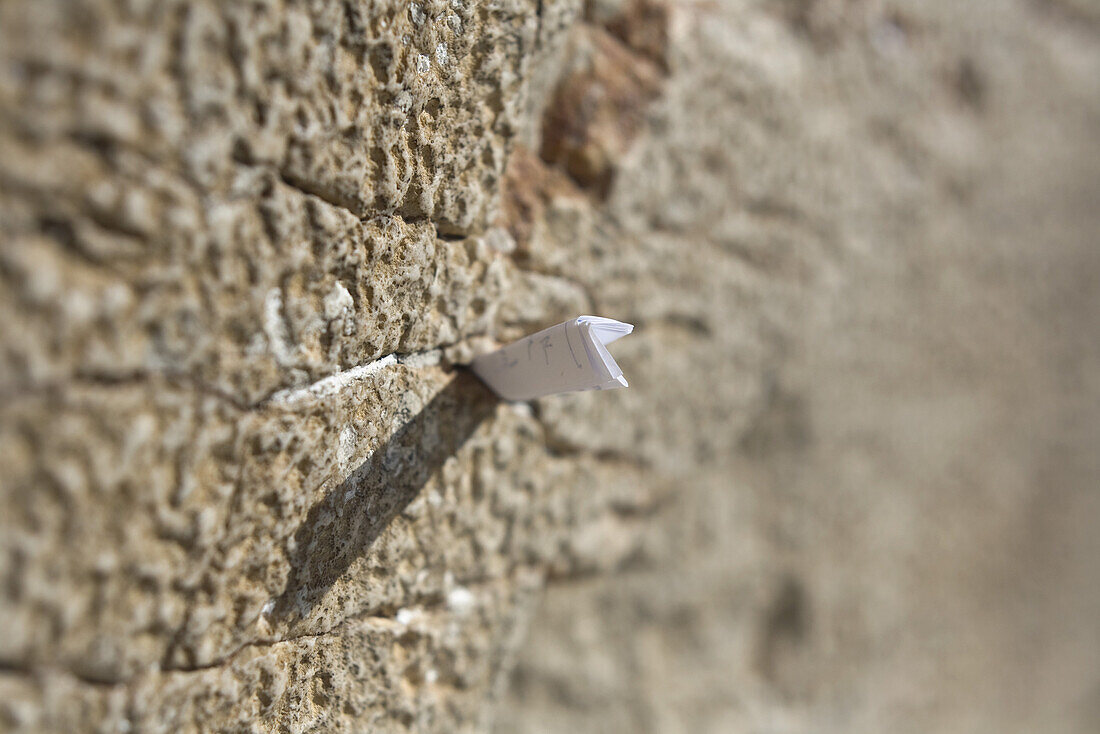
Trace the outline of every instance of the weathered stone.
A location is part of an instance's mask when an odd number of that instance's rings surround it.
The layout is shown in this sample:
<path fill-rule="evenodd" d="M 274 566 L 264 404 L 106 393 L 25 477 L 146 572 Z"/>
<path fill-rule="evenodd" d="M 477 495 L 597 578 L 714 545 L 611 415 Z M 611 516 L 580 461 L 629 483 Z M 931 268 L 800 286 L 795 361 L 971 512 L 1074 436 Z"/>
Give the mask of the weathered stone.
<path fill-rule="evenodd" d="M 120 236 L 63 204 L 68 198 L 61 192 L 32 219 L 33 202 L 15 196 L 9 247 L 4 249 L 5 305 L 21 338 L 6 349 L 8 390 L 84 376 L 111 379 L 151 372 L 182 374 L 250 403 L 261 401 L 279 388 L 300 385 L 395 351 L 413 352 L 487 330 L 494 305 L 505 285 L 503 266 L 479 238 L 457 243 L 439 239 L 430 223 L 409 224 L 397 216 L 361 221 L 343 209 L 303 194 L 262 169 L 241 168 L 234 190 L 226 198 L 210 198 L 202 205 L 192 196 L 188 229 L 157 218 L 147 234 L 123 239 L 133 250 L 115 248 Z M 105 188 L 113 185 L 114 178 L 100 169 Z M 124 201 L 129 194 L 120 192 L 111 201 Z M 48 340 L 34 338 L 37 333 L 54 335 Z M 75 190 L 82 184 L 68 177 Z"/>
<path fill-rule="evenodd" d="M 598 731 L 1091 731 L 1097 728 L 1097 494 L 1097 214 L 1100 18 L 1084 1 L 986 3 L 759 0 L 695 4 L 643 0 L 443 2 L 13 0 L 0 4 L 0 613 L 0 731 L 489 731 Z M 503 405 L 460 367 L 480 351 L 583 312 L 635 322 L 637 332 L 613 347 L 632 388 Z"/>
<path fill-rule="evenodd" d="M 1089 730 L 1097 726 L 1096 691 L 1100 642 L 1090 621 L 1100 610 L 1094 583 L 1097 522 L 1097 364 L 1097 150 L 1094 137 L 1100 94 L 1099 26 L 1027 4 L 823 2 L 672 5 L 667 78 L 645 128 L 615 165 L 605 205 L 586 206 L 563 194 L 541 197 L 524 251 L 525 266 L 573 279 L 594 294 L 596 312 L 636 322 L 639 329 L 617 349 L 632 389 L 546 402 L 539 409 L 550 441 L 647 463 L 647 482 L 670 487 L 619 574 L 552 578 L 496 729 L 502 732 L 636 731 L 640 732 Z M 621 10 L 593 3 L 599 23 Z"/>
<path fill-rule="evenodd" d="M 485 221 L 512 136 L 524 122 L 517 114 L 523 98 L 524 68 L 539 59 L 535 41 L 540 29 L 536 3 L 300 3 L 280 1 L 225 5 L 206 2 L 128 3 L 88 0 L 77 3 L 49 2 L 9 5 L 2 14 L 9 65 L 3 94 L 14 116 L 9 122 L 27 138 L 49 141 L 64 136 L 95 148 L 124 146 L 164 161 L 203 190 L 231 188 L 236 161 L 270 164 L 301 188 L 360 215 L 397 212 L 409 219 L 429 219 L 448 232 L 465 232 Z"/>

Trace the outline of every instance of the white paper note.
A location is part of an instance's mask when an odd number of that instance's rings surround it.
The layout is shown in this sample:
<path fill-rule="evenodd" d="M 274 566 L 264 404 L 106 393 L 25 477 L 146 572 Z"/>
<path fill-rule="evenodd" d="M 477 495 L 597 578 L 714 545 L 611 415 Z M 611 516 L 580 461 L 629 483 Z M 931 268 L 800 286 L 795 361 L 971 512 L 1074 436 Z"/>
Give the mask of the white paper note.
<path fill-rule="evenodd" d="M 581 316 L 544 330 L 474 360 L 471 366 L 474 372 L 501 397 L 508 400 L 527 400 L 551 394 L 587 390 L 598 390 L 628 387 L 628 382 L 605 346 L 634 331 L 632 325 L 597 316 Z"/>

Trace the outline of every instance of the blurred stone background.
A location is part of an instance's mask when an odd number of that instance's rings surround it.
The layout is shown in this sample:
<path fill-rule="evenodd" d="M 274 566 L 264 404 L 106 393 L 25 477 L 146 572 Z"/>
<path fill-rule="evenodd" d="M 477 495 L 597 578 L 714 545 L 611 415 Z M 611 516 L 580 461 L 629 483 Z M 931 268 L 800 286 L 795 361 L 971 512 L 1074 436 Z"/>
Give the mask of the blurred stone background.
<path fill-rule="evenodd" d="M 0 8 L 0 731 L 1094 732 L 1100 725 L 1100 6 L 1090 0 L 707 0 L 271 1 L 7 0 Z M 583 312 L 637 324 L 614 348 L 631 389 L 502 405 L 461 368 L 475 353 Z"/>

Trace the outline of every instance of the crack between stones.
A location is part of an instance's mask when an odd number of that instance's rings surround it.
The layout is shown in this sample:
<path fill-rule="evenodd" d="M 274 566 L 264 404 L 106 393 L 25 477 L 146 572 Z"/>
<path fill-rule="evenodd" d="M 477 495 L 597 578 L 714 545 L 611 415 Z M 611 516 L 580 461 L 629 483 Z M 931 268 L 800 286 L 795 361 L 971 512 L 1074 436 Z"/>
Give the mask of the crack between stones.
<path fill-rule="evenodd" d="M 383 627 L 396 626 L 397 609 L 391 606 L 384 606 L 347 615 L 330 628 L 316 632 L 307 632 L 283 638 L 261 638 L 242 643 L 224 656 L 203 665 L 162 666 L 119 679 L 95 678 L 69 668 L 46 666 L 26 666 L 8 661 L 0 661 L 0 674 L 29 677 L 51 672 L 65 674 L 84 684 L 100 688 L 130 687 L 145 676 L 159 674 L 186 674 L 218 669 L 230 664 L 250 648 L 272 648 L 278 645 L 292 644 L 306 640 L 340 636 L 348 627 L 356 623 L 373 621 Z M 637 470 L 645 470 L 649 467 L 643 460 L 609 450 L 592 451 L 569 445 L 555 445 L 548 441 L 545 446 L 549 454 L 558 457 L 589 456 L 600 462 L 613 462 L 625 464 Z M 645 520 L 663 512 L 672 504 L 671 493 L 665 493 L 640 506 L 612 504 L 608 508 L 613 515 L 625 521 Z M 549 564 L 540 564 L 528 570 L 541 570 L 543 585 L 558 585 L 578 582 L 606 575 L 616 570 L 593 569 L 570 573 L 554 573 Z M 490 576 L 480 575 L 454 581 L 458 587 L 480 586 L 511 578 L 521 569 L 522 565 L 513 568 L 504 576 Z M 432 612 L 446 606 L 446 600 L 432 594 L 401 606 Z M 535 418 L 546 431 L 545 425 L 536 411 Z M 112 379 L 108 383 L 119 384 L 120 380 Z"/>
<path fill-rule="evenodd" d="M 283 184 L 307 196 L 316 198 L 332 206 L 340 209 L 361 220 L 372 218 L 357 211 L 350 199 L 342 200 L 321 187 L 312 185 L 306 180 L 289 173 L 283 168 L 260 163 L 257 167 L 267 167 L 275 171 Z M 257 164 L 244 164 L 257 166 Z"/>
<path fill-rule="evenodd" d="M 373 621 L 384 627 L 392 627 L 401 625 L 396 619 L 399 608 L 415 608 L 427 612 L 435 612 L 446 606 L 446 599 L 433 594 L 426 594 L 423 598 L 413 600 L 399 607 L 388 605 L 360 611 L 344 617 L 327 629 L 316 632 L 307 632 L 284 638 L 261 638 L 243 643 L 217 660 L 206 664 L 190 666 L 164 666 L 158 669 L 163 673 L 191 673 L 220 668 L 230 663 L 246 650 L 257 647 L 264 648 L 284 644 L 290 644 L 304 640 L 338 636 L 348 627 L 357 622 Z M 501 581 L 512 580 L 523 569 L 533 567 L 520 565 L 510 567 L 508 572 L 500 576 L 478 575 L 454 580 L 454 587 L 478 587 Z M 127 683 L 142 675 L 139 674 L 119 683 Z M 543 582 L 547 576 L 547 570 L 543 568 Z"/>
<path fill-rule="evenodd" d="M 84 684 L 101 688 L 130 687 L 145 677 L 160 674 L 189 674 L 218 669 L 230 664 L 243 653 L 252 648 L 273 648 L 279 645 L 292 644 L 306 640 L 340 636 L 348 627 L 358 622 L 374 622 L 380 627 L 397 627 L 397 607 L 383 606 L 348 615 L 328 629 L 316 632 L 307 632 L 283 638 L 261 638 L 242 643 L 227 654 L 209 663 L 198 665 L 161 666 L 140 671 L 129 676 L 112 679 L 94 678 L 73 669 L 56 666 L 30 666 L 0 660 L 0 675 L 4 674 L 21 677 L 31 677 L 51 672 L 66 675 Z M 503 576 L 478 576 L 456 580 L 454 585 L 465 587 L 486 585 L 496 581 L 504 581 L 514 576 L 524 566 L 516 566 Z M 400 608 L 415 607 L 423 611 L 434 612 L 446 606 L 446 600 L 431 593 Z M 547 576 L 545 572 L 541 575 L 544 581 Z"/>
<path fill-rule="evenodd" d="M 0 675 L 6 675 L 24 678 L 37 676 L 48 673 L 53 673 L 67 675 L 84 684 L 100 688 L 115 688 L 129 684 L 129 680 L 124 681 L 104 680 L 88 676 L 77 671 L 60 667 L 47 665 L 39 666 L 25 666 L 9 661 L 0 661 Z"/>
<path fill-rule="evenodd" d="M 346 617 L 331 628 L 320 632 L 304 633 L 285 638 L 262 638 L 243 643 L 221 658 L 206 664 L 189 666 L 173 666 L 161 667 L 158 672 L 170 674 L 181 674 L 198 673 L 223 667 L 231 663 L 246 650 L 253 648 L 272 648 L 278 645 L 296 643 L 304 640 L 338 636 L 344 628 L 356 622 L 375 620 L 384 626 L 396 625 L 395 613 L 389 616 L 379 614 L 380 610 L 369 610 Z M 139 676 L 135 676 L 119 683 L 128 684 Z"/>
<path fill-rule="evenodd" d="M 551 269 L 543 269 L 520 263 L 513 257 L 511 261 L 518 271 L 528 274 L 555 279 L 571 284 L 579 288 L 582 292 L 587 302 L 588 309 L 593 311 L 598 309 L 598 303 L 590 286 L 579 279 Z"/>
<path fill-rule="evenodd" d="M 75 372 L 67 379 L 59 379 L 27 384 L 12 384 L 0 386 L 0 399 L 15 400 L 21 397 L 61 391 L 67 387 L 93 386 L 106 387 L 120 387 L 140 385 L 157 379 L 189 386 L 201 394 L 216 398 L 242 411 L 248 411 L 255 407 L 237 398 L 223 389 L 205 382 L 191 374 L 169 370 L 133 370 L 119 373 L 80 371 Z"/>
<path fill-rule="evenodd" d="M 380 363 L 382 368 L 392 366 L 403 366 L 409 369 L 423 369 L 414 363 L 419 359 L 427 358 L 469 340 L 486 335 L 481 332 L 465 336 L 455 341 L 412 352 L 392 352 L 375 360 L 327 375 L 301 387 L 281 388 L 258 400 L 251 402 L 242 400 L 223 388 L 210 384 L 187 372 L 168 370 L 135 370 L 117 373 L 84 371 L 77 371 L 68 379 L 49 380 L 36 383 L 0 385 L 0 400 L 16 400 L 22 397 L 60 391 L 69 386 L 121 387 L 139 385 L 157 380 L 188 386 L 203 395 L 216 398 L 242 412 L 254 412 L 277 404 L 280 394 L 293 395 L 313 391 L 326 382 Z M 316 391 L 315 396 L 321 398 L 330 396 Z M 361 377 L 366 377 L 375 372 L 364 372 Z M 350 381 L 358 381 L 353 375 Z M 330 394 L 338 394 L 339 389 Z"/>
<path fill-rule="evenodd" d="M 282 184 L 306 196 L 315 198 L 343 211 L 363 222 L 367 222 L 380 217 L 391 217 L 396 218 L 407 224 L 429 224 L 432 228 L 436 239 L 448 242 L 458 242 L 484 233 L 475 231 L 465 232 L 442 232 L 438 221 L 429 216 L 410 216 L 400 213 L 397 206 L 389 211 L 357 207 L 352 199 L 347 199 L 334 195 L 323 186 L 314 184 L 290 173 L 283 168 L 269 163 L 257 162 L 252 163 L 238 160 L 243 165 L 267 169 L 275 173 Z"/>

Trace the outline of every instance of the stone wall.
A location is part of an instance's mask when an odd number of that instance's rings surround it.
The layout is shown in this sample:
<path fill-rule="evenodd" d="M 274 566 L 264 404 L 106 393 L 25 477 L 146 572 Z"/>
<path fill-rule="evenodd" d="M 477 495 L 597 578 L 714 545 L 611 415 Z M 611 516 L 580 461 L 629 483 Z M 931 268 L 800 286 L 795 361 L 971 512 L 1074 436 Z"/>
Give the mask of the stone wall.
<path fill-rule="evenodd" d="M 0 613 L 0 731 L 1094 731 L 1100 724 L 1100 591 L 1095 583 L 1100 547 L 1100 11 L 1087 0 L 723 0 L 717 3 L 644 0 L 442 2 L 13 0 L 0 4 Z M 634 322 L 637 332 L 614 347 L 631 389 L 503 405 L 461 367 L 480 351 L 582 312 Z"/>

